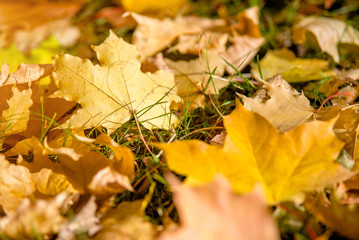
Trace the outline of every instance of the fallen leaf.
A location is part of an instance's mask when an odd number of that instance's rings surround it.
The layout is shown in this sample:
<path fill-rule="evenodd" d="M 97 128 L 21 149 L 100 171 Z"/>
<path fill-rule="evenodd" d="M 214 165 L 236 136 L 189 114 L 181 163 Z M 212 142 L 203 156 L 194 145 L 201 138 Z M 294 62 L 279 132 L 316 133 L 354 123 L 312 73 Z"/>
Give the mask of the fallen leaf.
<path fill-rule="evenodd" d="M 300 125 L 310 118 L 314 113 L 313 107 L 311 107 L 310 102 L 304 95 L 299 93 L 287 83 L 281 74 L 267 80 L 267 82 L 263 82 L 263 86 L 258 89 L 252 97 L 246 97 L 245 95 L 237 94 L 242 100 L 246 109 L 257 113 L 267 118 L 280 132 L 286 132 Z"/>
<path fill-rule="evenodd" d="M 345 102 L 341 101 L 341 104 L 350 103 L 356 99 L 356 95 L 358 91 L 357 85 L 351 86 L 355 80 L 359 79 L 359 69 L 349 69 L 351 70 L 337 71 L 336 75 L 329 77 L 331 78 L 323 79 L 325 81 L 317 83 L 319 84 L 310 83 L 306 86 L 303 89 L 307 97 L 314 99 L 317 97 L 315 93 L 319 91 L 325 95 L 325 97 L 329 97 L 337 93 L 338 93 L 340 87 L 340 91 L 350 92 L 353 96 L 349 96 L 343 95 L 338 97 L 342 98 L 346 98 Z M 331 100 L 333 104 L 340 104 L 340 99 L 335 99 L 335 98 Z M 345 85 L 349 84 L 346 89 L 343 89 Z"/>
<path fill-rule="evenodd" d="M 62 19 L 58 20 L 47 22 L 33 29 L 29 30 L 18 30 L 14 33 L 14 37 L 13 41 L 17 48 L 22 52 L 26 54 L 31 54 L 31 52 L 35 52 L 32 54 L 34 57 L 41 47 L 34 51 L 32 50 L 39 46 L 44 45 L 46 46 L 46 42 L 42 44 L 45 40 L 50 39 L 50 41 L 56 41 L 58 49 L 47 49 L 49 52 L 57 50 L 55 54 L 60 54 L 60 46 L 65 47 L 69 47 L 75 44 L 79 40 L 81 32 L 79 28 L 70 24 L 70 19 Z M 51 63 L 50 61 L 45 63 Z M 39 61 L 35 63 L 40 63 Z"/>
<path fill-rule="evenodd" d="M 342 21 L 335 19 L 324 17 L 307 17 L 302 20 L 298 23 L 293 26 L 293 39 L 294 43 L 298 44 L 302 44 L 308 42 L 314 46 L 319 46 L 322 51 L 327 53 L 332 56 L 334 61 L 339 64 L 340 58 L 338 46 L 340 49 L 341 45 L 347 45 L 351 47 L 351 51 L 350 54 L 354 54 L 359 52 L 359 31 L 346 23 Z"/>
<path fill-rule="evenodd" d="M 209 50 L 202 53 L 198 59 L 187 61 L 172 61 L 168 59 L 164 59 L 167 68 L 171 70 L 175 75 L 175 80 L 178 94 L 183 100 L 185 108 L 190 111 L 198 107 L 204 107 L 204 94 L 218 95 L 220 89 L 228 85 L 228 82 L 223 80 L 221 77 L 223 75 L 225 66 L 217 51 L 213 50 Z"/>
<path fill-rule="evenodd" d="M 223 177 L 217 176 L 214 180 L 206 185 L 198 187 L 189 187 L 179 184 L 177 179 L 169 178 L 170 182 L 174 190 L 174 201 L 180 217 L 181 223 L 180 227 L 174 231 L 168 230 L 161 234 L 158 240 L 183 240 L 187 239 L 208 240 L 215 240 L 219 239 L 234 240 L 239 238 L 245 240 L 257 239 L 268 240 L 279 239 L 279 235 L 276 224 L 268 210 L 264 199 L 259 192 L 255 192 L 245 195 L 240 196 L 233 193 L 229 183 Z"/>
<path fill-rule="evenodd" d="M 0 232 L 7 237 L 13 239 L 35 239 L 40 235 L 48 235 L 52 234 L 57 233 L 61 225 L 65 221 L 65 217 L 61 213 L 61 207 L 65 204 L 68 199 L 68 194 L 58 194 L 55 199 L 48 200 L 44 200 L 38 199 L 33 204 L 29 198 L 25 199 L 18 208 L 15 212 L 11 213 L 7 216 L 1 218 L 0 223 Z"/>
<path fill-rule="evenodd" d="M 31 88 L 34 84 L 42 78 L 50 74 L 53 69 L 53 65 L 47 64 L 48 65 L 30 64 L 20 64 L 18 68 L 14 73 L 10 73 L 8 64 L 3 64 L 0 73 L 0 94 L 3 100 L 0 104 L 1 119 L 0 128 L 1 136 L 3 137 L 22 132 L 26 130 L 30 115 L 30 108 L 33 104 L 32 96 L 33 92 Z M 1 142 L 5 141 L 2 137 Z"/>
<path fill-rule="evenodd" d="M 74 193 L 78 192 L 72 187 L 72 186 L 65 176 L 61 174 L 57 174 L 52 171 L 49 169 L 44 168 L 39 171 L 39 172 L 31 174 L 31 179 L 34 184 L 35 187 L 37 192 L 44 195 L 49 196 L 54 196 L 63 192 Z M 36 196 L 36 191 L 35 194 Z"/>
<path fill-rule="evenodd" d="M 328 70 L 329 64 L 327 61 L 318 59 L 312 59 L 296 58 L 295 54 L 291 51 L 285 48 L 283 49 L 278 49 L 271 51 L 267 52 L 265 56 L 259 61 L 259 65 L 261 70 L 262 76 L 261 76 L 258 68 L 258 64 L 252 64 L 251 67 L 252 67 L 251 71 L 256 79 L 261 79 L 265 80 L 275 75 L 280 74 L 290 83 L 295 82 L 302 82 L 314 80 L 319 80 L 331 76 L 335 75 L 335 72 Z"/>
<path fill-rule="evenodd" d="M 205 49 L 209 50 L 214 49 L 223 54 L 226 50 L 226 45 L 229 37 L 229 33 L 211 32 L 205 32 L 199 35 L 197 34 L 190 34 L 180 35 L 178 38 L 177 44 L 168 50 L 168 52 L 177 51 L 182 54 L 189 54 L 198 55 L 199 52 L 205 50 Z"/>
<path fill-rule="evenodd" d="M 0 204 L 5 213 L 9 213 L 17 209 L 17 208 L 25 198 L 29 197 L 33 197 L 33 193 L 35 192 L 35 186 L 31 179 L 31 175 L 29 171 L 26 167 L 20 166 L 14 165 L 16 164 L 11 164 L 6 160 L 4 155 L 0 155 Z"/>
<path fill-rule="evenodd" d="M 231 44 L 223 54 L 223 58 L 230 63 L 236 68 L 236 71 L 240 71 L 244 69 L 252 60 L 256 55 L 261 47 L 265 42 L 265 38 L 261 35 L 259 27 L 259 8 L 255 6 L 245 10 L 236 16 L 237 23 L 232 27 L 236 30 L 233 35 L 230 39 Z M 227 66 L 226 71 L 232 74 L 236 72 L 234 70 L 231 66 Z"/>
<path fill-rule="evenodd" d="M 103 44 L 95 47 L 94 46 L 100 65 L 93 65 L 90 61 L 65 54 L 55 57 L 55 63 L 56 69 L 54 76 L 59 85 L 59 90 L 53 94 L 53 97 L 62 97 L 68 100 L 80 103 L 82 108 L 75 112 L 65 124 L 66 128 L 70 123 L 72 128 L 82 127 L 89 128 L 102 125 L 108 129 L 108 133 L 110 134 L 131 118 L 132 114 L 136 114 L 138 121 L 147 128 L 163 128 L 168 129 L 176 122 L 176 118 L 171 112 L 169 108 L 171 101 L 177 101 L 179 97 L 171 92 L 175 85 L 172 74 L 168 72 L 160 70 L 153 74 L 149 73 L 141 73 L 140 68 L 141 64 L 139 60 L 139 56 L 134 45 L 129 44 L 119 38 L 111 31 L 110 35 Z"/>
<path fill-rule="evenodd" d="M 327 186 L 350 177 L 352 173 L 335 162 L 344 144 L 336 137 L 332 129 L 336 119 L 327 122 L 315 121 L 305 123 L 290 131 L 281 134 L 268 120 L 258 114 L 246 110 L 241 104 L 237 104 L 237 108 L 229 115 L 224 118 L 224 124 L 227 132 L 227 136 L 223 147 L 213 146 L 198 140 L 181 141 L 169 144 L 153 144 L 164 151 L 169 168 L 182 175 L 186 175 L 188 184 L 197 184 L 211 181 L 216 173 L 222 173 L 231 183 L 235 192 L 243 193 L 251 191 L 256 183 L 263 183 L 267 198 L 270 203 L 291 199 L 299 196 L 298 194 L 304 191 L 310 191 Z"/>
<path fill-rule="evenodd" d="M 349 153 L 353 160 L 359 160 L 358 152 L 356 152 L 358 134 L 359 126 L 359 104 L 353 104 L 355 105 L 343 106 L 333 106 L 325 108 L 318 112 L 313 116 L 316 119 L 322 121 L 326 121 L 330 119 L 339 114 L 339 116 L 334 125 L 333 129 L 336 135 L 341 141 L 345 143 L 344 149 Z"/>
<path fill-rule="evenodd" d="M 123 202 L 118 206 L 114 209 L 110 210 L 101 218 L 101 222 L 102 228 L 98 234 L 94 238 L 95 240 L 108 239 L 130 240 L 133 239 L 154 240 L 156 236 L 156 232 L 153 225 L 145 220 L 141 211 L 142 200 L 139 200 L 131 202 Z"/>
<path fill-rule="evenodd" d="M 305 207 L 317 218 L 325 225 L 331 229 L 333 229 L 337 232 L 342 236 L 348 237 L 350 239 L 359 239 L 359 214 L 358 207 L 356 206 L 351 207 L 345 204 L 341 204 L 335 195 L 329 199 L 322 193 L 318 193 L 314 196 L 307 196 L 305 203 Z"/>
<path fill-rule="evenodd" d="M 145 59 L 166 48 L 178 37 L 188 34 L 198 34 L 207 30 L 210 31 L 214 28 L 224 27 L 226 23 L 221 19 L 213 19 L 194 17 L 188 17 L 178 16 L 173 20 L 169 18 L 162 19 L 162 20 L 133 13 L 131 15 L 136 21 L 138 25 L 133 35 L 133 44 L 136 45 L 141 56 L 141 59 Z"/>
<path fill-rule="evenodd" d="M 12 89 L 13 96 L 8 100 L 6 100 L 8 107 L 7 109 L 0 109 L 2 113 L 0 127 L 0 135 L 3 137 L 13 134 L 21 132 L 26 130 L 28 119 L 29 121 L 30 111 L 29 109 L 32 104 L 31 96 L 32 92 L 30 88 L 22 91 L 20 91 L 14 86 Z"/>
<path fill-rule="evenodd" d="M 222 132 L 218 134 L 210 140 L 210 144 L 213 145 L 223 146 L 225 140 L 226 134 L 225 132 Z"/>
<path fill-rule="evenodd" d="M 146 0 L 115 0 L 120 3 L 121 3 L 126 10 L 131 12 L 144 13 L 155 13 L 159 14 L 163 12 L 169 12 L 169 13 L 174 15 L 177 11 L 187 3 L 187 0 L 179 0 L 169 1 L 171 2 L 164 0 L 158 0 L 154 2 L 150 2 Z"/>
<path fill-rule="evenodd" d="M 82 3 L 76 2 L 48 2 L 18 1 L 14 2 L 4 1 L 0 1 L 0 29 L 1 47 L 7 47 L 13 42 L 14 34 L 16 34 L 17 30 L 25 30 L 30 31 L 39 26 L 50 22 L 57 19 L 67 18 L 75 15 L 77 11 L 82 7 Z M 42 38 L 41 42 L 46 39 L 41 36 L 42 32 L 39 36 L 35 36 L 35 39 L 28 39 L 30 42 L 37 41 L 36 37 Z M 54 27 L 52 30 L 57 31 Z"/>
<path fill-rule="evenodd" d="M 243 36 L 235 36 L 230 38 L 230 42 L 232 42 L 232 44 L 226 51 L 223 55 L 223 58 L 233 66 L 235 67 L 237 72 L 243 70 L 252 60 L 259 50 L 261 45 L 265 44 L 265 40 L 262 36 L 258 38 L 246 35 L 245 35 Z M 226 70 L 230 73 L 234 74 L 234 70 L 231 66 L 227 66 Z"/>
<path fill-rule="evenodd" d="M 55 173 L 64 175 L 74 188 L 81 193 L 89 192 L 100 195 L 105 196 L 133 189 L 130 182 L 134 177 L 134 155 L 130 150 L 117 144 L 110 140 L 108 136 L 100 135 L 97 140 L 89 139 L 85 142 L 81 144 L 75 144 L 74 147 L 67 147 L 53 148 L 49 147 L 46 141 L 42 144 L 35 138 L 22 140 L 12 149 L 5 154 L 12 156 L 20 154 L 24 156 L 24 159 L 31 158 L 26 161 L 18 163 L 27 167 L 32 173 L 41 171 L 44 168 L 50 169 Z M 113 159 L 109 159 L 100 153 L 95 151 L 89 151 L 89 145 L 97 141 L 100 144 L 108 143 L 108 146 L 114 153 Z M 102 173 L 108 168 L 112 171 L 107 171 L 108 175 Z M 79 142 L 84 141 L 83 139 L 78 139 Z M 105 179 L 101 179 L 98 175 L 102 176 Z M 82 145 L 88 145 L 87 149 Z"/>
<path fill-rule="evenodd" d="M 54 71 L 54 66 L 50 64 L 20 64 L 15 72 L 11 73 L 10 68 L 7 64 L 3 64 L 1 69 L 0 76 L 0 82 L 1 86 L 16 84 L 24 84 L 24 83 L 28 84 L 31 82 L 36 81 L 52 73 L 53 69 Z"/>

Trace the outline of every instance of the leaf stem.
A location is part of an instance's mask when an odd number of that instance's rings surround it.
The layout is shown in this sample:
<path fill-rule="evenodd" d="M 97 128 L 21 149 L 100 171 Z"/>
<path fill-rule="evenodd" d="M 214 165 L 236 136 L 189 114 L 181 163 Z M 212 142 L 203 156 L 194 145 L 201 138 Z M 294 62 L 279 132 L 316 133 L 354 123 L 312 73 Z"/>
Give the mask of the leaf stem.
<path fill-rule="evenodd" d="M 144 144 L 146 148 L 152 156 L 154 155 L 150 149 L 146 141 L 145 140 L 141 130 L 140 127 L 136 114 L 135 110 L 133 113 L 137 128 L 139 132 L 141 140 Z"/>
<path fill-rule="evenodd" d="M 344 95 L 351 96 L 353 95 L 349 92 L 341 92 L 337 93 L 328 97 L 329 98 L 326 98 L 320 106 L 315 112 L 316 112 L 320 111 L 326 102 L 331 99 L 337 96 Z"/>

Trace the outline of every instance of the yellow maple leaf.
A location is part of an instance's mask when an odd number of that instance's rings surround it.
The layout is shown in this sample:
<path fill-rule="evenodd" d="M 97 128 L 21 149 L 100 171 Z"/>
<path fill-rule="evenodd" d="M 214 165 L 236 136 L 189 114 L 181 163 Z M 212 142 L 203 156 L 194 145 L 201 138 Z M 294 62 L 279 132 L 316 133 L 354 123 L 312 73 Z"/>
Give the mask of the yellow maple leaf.
<path fill-rule="evenodd" d="M 36 189 L 31 179 L 31 175 L 29 171 L 26 167 L 20 166 L 14 165 L 16 164 L 11 164 L 6 160 L 4 155 L 0 155 L 0 205 L 3 210 L 7 213 L 14 211 L 21 203 L 26 197 L 32 196 Z"/>
<path fill-rule="evenodd" d="M 335 75 L 335 71 L 328 70 L 329 64 L 327 61 L 319 59 L 312 59 L 296 58 L 295 54 L 291 51 L 285 48 L 271 51 L 266 54 L 263 59 L 260 60 L 259 64 L 262 75 L 262 79 L 259 71 L 258 64 L 252 64 L 252 68 L 251 71 L 256 79 L 261 79 L 265 80 L 275 75 L 280 74 L 289 82 L 300 82 L 323 79 L 326 75 L 327 77 Z"/>
<path fill-rule="evenodd" d="M 338 164 L 335 160 L 343 146 L 342 142 L 336 138 L 332 128 L 336 119 L 326 122 L 314 121 L 303 124 L 292 130 L 281 134 L 268 120 L 256 113 L 247 110 L 240 103 L 230 115 L 225 117 L 224 122 L 228 134 L 223 147 L 213 146 L 198 140 L 181 141 L 169 144 L 155 144 L 164 151 L 169 167 L 180 174 L 188 175 L 188 183 L 210 182 L 216 173 L 222 173 L 232 184 L 235 191 L 242 193 L 251 191 L 256 183 L 261 182 L 265 189 L 268 201 L 272 203 L 297 197 L 300 192 L 313 190 L 320 187 L 324 187 L 351 176 L 351 172 Z"/>
<path fill-rule="evenodd" d="M 178 101 L 179 97 L 172 91 L 175 86 L 173 74 L 162 70 L 152 73 L 144 73 L 140 70 L 141 64 L 138 53 L 135 46 L 127 43 L 123 40 L 119 38 L 111 31 L 109 36 L 104 43 L 93 48 L 95 49 L 100 65 L 93 65 L 89 60 L 83 59 L 66 54 L 55 57 L 54 63 L 57 68 L 53 75 L 59 84 L 59 90 L 53 94 L 54 97 L 63 97 L 70 101 L 80 102 L 82 108 L 75 113 L 67 122 L 72 128 L 81 127 L 89 128 L 101 125 L 107 128 L 109 133 L 113 132 L 125 122 L 129 120 L 135 111 L 139 120 L 146 128 L 164 128 L 168 129 L 176 120 L 175 116 L 171 114 L 169 107 L 172 101 Z"/>

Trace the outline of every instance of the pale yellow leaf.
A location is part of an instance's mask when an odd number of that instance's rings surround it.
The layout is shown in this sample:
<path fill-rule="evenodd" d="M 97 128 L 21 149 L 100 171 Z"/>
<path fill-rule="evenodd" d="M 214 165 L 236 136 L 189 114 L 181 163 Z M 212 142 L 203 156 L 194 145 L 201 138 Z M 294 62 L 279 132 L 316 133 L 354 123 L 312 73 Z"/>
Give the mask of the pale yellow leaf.
<path fill-rule="evenodd" d="M 218 95 L 220 89 L 228 85 L 228 82 L 221 78 L 224 72 L 225 64 L 216 50 L 209 50 L 202 53 L 198 59 L 187 61 L 173 61 L 169 59 L 164 59 L 167 66 L 175 75 L 175 80 L 177 88 L 178 94 L 183 100 L 185 108 L 189 106 L 189 111 L 194 109 L 197 107 L 204 107 L 204 94 Z M 209 73 L 210 72 L 212 73 L 212 78 Z"/>
<path fill-rule="evenodd" d="M 10 99 L 6 101 L 8 106 L 8 108 L 2 111 L 2 114 L 0 122 L 0 132 L 2 137 L 21 132 L 26 130 L 28 121 L 29 120 L 30 112 L 29 108 L 31 107 L 33 103 L 31 99 L 31 95 L 32 93 L 31 89 L 26 89 L 22 91 L 18 91 L 20 90 L 14 86 L 12 89 L 13 95 Z"/>
<path fill-rule="evenodd" d="M 35 186 L 31 179 L 31 175 L 29 171 L 26 167 L 20 166 L 14 165 L 16 164 L 11 164 L 6 160 L 4 155 L 0 155 L 0 204 L 5 212 L 9 213 L 15 210 L 26 197 L 32 197 L 35 190 Z"/>
<path fill-rule="evenodd" d="M 315 46 L 319 46 L 322 51 L 327 53 L 332 56 L 335 62 L 337 63 L 340 61 L 340 57 L 338 47 L 340 47 L 340 44 L 352 46 L 350 54 L 359 54 L 359 31 L 343 21 L 335 19 L 324 17 L 307 17 L 302 20 L 298 23 L 294 25 L 293 30 L 293 41 L 298 44 L 302 44 L 308 42 Z"/>
<path fill-rule="evenodd" d="M 257 90 L 257 92 L 251 97 L 247 97 L 244 95 L 238 94 L 242 100 L 246 109 L 253 111 L 267 118 L 279 131 L 283 132 L 288 131 L 300 125 L 313 115 L 314 111 L 310 104 L 310 102 L 304 95 L 299 93 L 289 85 L 281 75 L 277 75 L 266 82 L 263 82 L 263 86 Z"/>
<path fill-rule="evenodd" d="M 153 74 L 149 73 L 144 73 L 140 71 L 141 64 L 138 53 L 135 46 L 127 43 L 123 40 L 119 38 L 111 31 L 109 37 L 101 45 L 94 47 L 99 61 L 101 65 L 93 65 L 89 60 L 67 55 L 62 55 L 55 58 L 56 71 L 54 73 L 55 78 L 59 83 L 59 90 L 53 94 L 54 97 L 62 97 L 70 101 L 74 101 L 80 103 L 82 108 L 73 114 L 64 126 L 71 124 L 72 128 L 82 127 L 89 128 L 102 125 L 107 128 L 109 135 L 124 123 L 129 120 L 135 112 L 139 121 L 147 128 L 163 128 L 168 129 L 176 122 L 176 118 L 170 111 L 169 107 L 172 101 L 178 101 L 179 97 L 174 92 L 175 84 L 172 73 L 161 70 Z"/>
<path fill-rule="evenodd" d="M 152 18 L 133 13 L 132 16 L 138 24 L 133 36 L 133 42 L 138 48 L 142 59 L 145 59 L 166 48 L 178 37 L 188 34 L 198 34 L 207 30 L 210 31 L 210 29 L 224 27 L 226 23 L 223 19 L 214 19 L 194 17 L 189 17 L 177 16 L 174 20 L 167 18 L 160 20 L 161 19 Z"/>

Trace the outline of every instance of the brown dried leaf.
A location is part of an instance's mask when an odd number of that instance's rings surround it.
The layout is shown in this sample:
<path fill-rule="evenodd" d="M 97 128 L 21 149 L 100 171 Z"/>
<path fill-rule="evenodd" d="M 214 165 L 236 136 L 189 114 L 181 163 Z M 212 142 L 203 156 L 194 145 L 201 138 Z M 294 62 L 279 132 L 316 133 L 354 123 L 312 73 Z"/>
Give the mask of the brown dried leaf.
<path fill-rule="evenodd" d="M 340 203 L 336 196 L 331 196 L 330 201 L 323 193 L 319 193 L 315 196 L 308 195 L 305 203 L 305 207 L 317 218 L 330 229 L 333 229 L 341 235 L 349 238 L 355 240 L 359 239 L 359 210 L 357 206 L 351 207 L 347 205 Z"/>
<path fill-rule="evenodd" d="M 107 158 L 99 152 L 89 151 L 89 148 L 95 140 L 89 139 L 87 140 L 82 138 L 77 140 L 82 144 L 76 144 L 77 148 L 66 147 L 54 148 L 49 147 L 45 139 L 43 146 L 36 138 L 23 140 L 6 154 L 13 155 L 21 154 L 28 158 L 33 155 L 32 162 L 22 161 L 21 164 L 27 167 L 32 172 L 38 172 L 45 168 L 51 169 L 53 172 L 65 175 L 67 179 L 75 189 L 82 193 L 89 191 L 101 195 L 107 195 L 124 191 L 127 189 L 132 190 L 130 182 L 134 177 L 134 154 L 128 149 L 119 145 L 111 140 L 106 140 L 109 136 L 99 136 L 98 143 L 103 144 L 107 141 L 108 145 L 114 152 L 114 156 L 111 160 Z M 104 180 L 98 179 L 97 174 L 104 174 L 100 171 L 110 167 L 111 170 Z M 89 184 L 93 181 L 95 182 L 89 189 Z M 83 145 L 87 145 L 86 149 Z"/>

